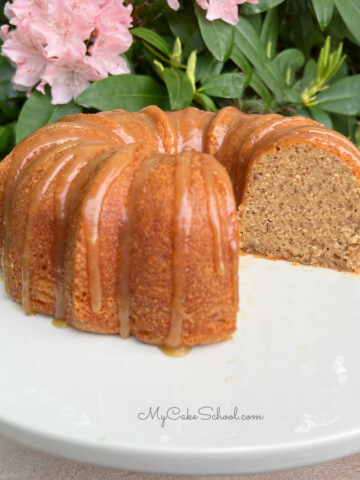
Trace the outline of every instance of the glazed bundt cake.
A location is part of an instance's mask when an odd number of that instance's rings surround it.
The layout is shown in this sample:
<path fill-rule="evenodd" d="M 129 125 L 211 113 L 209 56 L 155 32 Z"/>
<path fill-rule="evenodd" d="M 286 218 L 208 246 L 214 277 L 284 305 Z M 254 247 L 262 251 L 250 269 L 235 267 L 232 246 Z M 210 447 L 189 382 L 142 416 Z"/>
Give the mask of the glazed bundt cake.
<path fill-rule="evenodd" d="M 21 141 L 0 165 L 0 220 L 3 268 L 6 291 L 29 312 L 40 312 L 62 318 L 75 328 L 100 333 L 118 333 L 124 337 L 133 335 L 145 342 L 172 347 L 216 342 L 227 338 L 235 331 L 238 306 L 238 252 L 245 252 L 353 272 L 360 272 L 360 153 L 348 139 L 306 118 L 275 115 L 247 115 L 232 107 L 224 108 L 216 114 L 192 108 L 167 113 L 152 105 L 137 114 L 120 111 L 73 115 L 38 130 Z"/>

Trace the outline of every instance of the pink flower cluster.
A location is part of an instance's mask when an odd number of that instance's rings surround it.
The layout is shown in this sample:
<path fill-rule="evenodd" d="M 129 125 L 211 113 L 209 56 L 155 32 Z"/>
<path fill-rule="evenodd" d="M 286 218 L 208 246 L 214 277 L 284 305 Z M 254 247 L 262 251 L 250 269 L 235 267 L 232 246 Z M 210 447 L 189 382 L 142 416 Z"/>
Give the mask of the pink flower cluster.
<path fill-rule="evenodd" d="M 209 20 L 221 19 L 228 23 L 235 25 L 238 21 L 238 5 L 246 2 L 254 4 L 258 4 L 258 0 L 196 0 L 200 7 L 207 10 L 206 18 Z M 168 0 L 169 6 L 176 10 L 180 7 L 178 0 Z"/>
<path fill-rule="evenodd" d="M 91 82 L 105 77 L 109 74 L 129 73 L 128 66 L 120 54 L 128 50 L 132 42 L 132 36 L 129 31 L 132 21 L 131 15 L 132 5 L 123 5 L 123 0 L 14 0 L 5 4 L 5 12 L 10 24 L 16 28 L 9 29 L 9 25 L 2 26 L 0 35 L 3 40 L 2 54 L 8 57 L 17 68 L 12 81 L 15 89 L 29 91 L 36 85 L 38 90 L 43 91 L 46 84 L 51 86 L 53 104 L 62 104 L 68 102 L 86 88 Z"/>

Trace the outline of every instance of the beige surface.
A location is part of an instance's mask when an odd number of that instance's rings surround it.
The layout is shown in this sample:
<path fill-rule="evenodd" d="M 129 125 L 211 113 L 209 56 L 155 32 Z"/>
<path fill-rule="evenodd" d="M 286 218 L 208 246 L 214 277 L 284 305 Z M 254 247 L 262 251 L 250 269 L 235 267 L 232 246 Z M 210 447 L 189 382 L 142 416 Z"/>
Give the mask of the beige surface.
<path fill-rule="evenodd" d="M 201 480 L 219 480 L 224 477 L 214 477 L 198 476 L 194 477 L 176 476 L 150 475 L 126 472 L 83 464 L 63 459 L 35 451 L 17 444 L 0 436 L 0 480 L 110 480 L 114 480 L 126 478 L 126 480 Z M 360 479 L 360 454 L 327 464 L 290 471 L 272 474 L 251 475 L 227 477 L 232 480 L 323 480 L 351 480 Z"/>

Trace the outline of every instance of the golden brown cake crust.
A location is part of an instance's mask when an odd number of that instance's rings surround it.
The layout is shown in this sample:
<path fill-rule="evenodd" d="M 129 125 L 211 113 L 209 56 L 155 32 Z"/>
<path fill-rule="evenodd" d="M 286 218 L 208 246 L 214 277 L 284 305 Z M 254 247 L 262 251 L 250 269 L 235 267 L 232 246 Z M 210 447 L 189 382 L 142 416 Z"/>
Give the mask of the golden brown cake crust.
<path fill-rule="evenodd" d="M 146 342 L 170 346 L 209 343 L 225 339 L 235 330 L 238 305 L 237 277 L 239 230 L 236 208 L 240 202 L 240 220 L 245 219 L 245 194 L 252 199 L 251 214 L 261 207 L 262 191 L 257 202 L 250 181 L 256 167 L 276 169 L 277 150 L 311 152 L 312 159 L 326 151 L 338 167 L 343 161 L 349 172 L 348 189 L 355 185 L 349 205 L 355 205 L 359 196 L 360 156 L 358 150 L 344 137 L 307 118 L 275 115 L 247 115 L 232 107 L 224 108 L 216 114 L 190 107 L 176 112 L 165 112 L 153 105 L 136 114 L 118 110 L 96 114 L 78 114 L 69 116 L 39 130 L 22 140 L 0 165 L 0 243 L 5 239 L 4 262 L 5 285 L 9 293 L 27 309 L 64 317 L 76 328 L 99 333 L 119 333 L 123 336 L 133 335 Z M 348 269 L 360 269 L 360 252 L 355 237 L 360 228 L 358 216 L 352 215 L 351 238 L 345 252 Z M 240 228 L 243 250 L 258 252 L 252 248 L 258 227 L 255 219 L 245 239 L 245 230 Z M 265 236 L 262 253 L 279 257 L 267 245 Z M 276 199 L 277 191 L 269 182 L 266 193 Z"/>

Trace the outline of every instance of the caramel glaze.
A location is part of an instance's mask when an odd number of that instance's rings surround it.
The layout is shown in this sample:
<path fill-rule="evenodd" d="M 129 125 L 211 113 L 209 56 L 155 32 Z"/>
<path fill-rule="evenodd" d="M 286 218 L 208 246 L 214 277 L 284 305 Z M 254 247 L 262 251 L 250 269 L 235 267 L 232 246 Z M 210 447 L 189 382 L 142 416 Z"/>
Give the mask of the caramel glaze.
<path fill-rule="evenodd" d="M 152 170 L 156 166 L 159 156 L 150 156 L 141 164 L 136 173 L 129 191 L 127 209 L 124 216 L 126 220 L 121 239 L 122 247 L 121 261 L 119 271 L 120 276 L 119 283 L 119 333 L 123 338 L 127 338 L 130 334 L 130 297 L 129 293 L 130 287 L 130 279 L 131 245 L 133 224 L 134 212 L 139 194 L 146 184 L 148 178 Z"/>
<path fill-rule="evenodd" d="M 87 196 L 82 205 L 82 216 L 84 219 L 84 225 L 85 239 L 87 247 L 87 262 L 89 274 L 89 284 L 92 310 L 97 313 L 101 311 L 102 305 L 99 230 L 102 208 L 106 194 L 110 186 L 122 173 L 126 167 L 136 160 L 136 156 L 153 154 L 156 150 L 149 146 L 137 145 L 135 144 L 125 150 L 121 150 L 113 154 L 107 161 L 94 180 L 91 191 Z M 123 235 L 123 250 L 120 270 L 122 278 L 119 283 L 120 294 L 119 307 L 119 315 L 121 326 L 120 331 L 124 336 L 128 336 L 128 297 L 127 299 L 130 253 L 127 248 L 130 244 L 130 232 L 127 236 L 127 228 L 125 227 Z M 132 202 L 129 198 L 129 206 L 125 204 L 120 205 L 122 222 L 126 225 L 130 225 L 129 215 L 127 210 L 132 208 Z"/>
<path fill-rule="evenodd" d="M 168 116 L 174 127 L 177 137 L 177 153 L 188 150 L 194 150 L 200 152 L 206 151 L 205 142 L 206 144 L 206 133 L 212 122 L 216 117 L 214 113 L 201 111 L 193 107 L 189 107 L 183 110 L 168 113 Z"/>
<path fill-rule="evenodd" d="M 52 322 L 52 325 L 57 328 L 66 328 L 70 326 L 65 319 L 61 318 L 54 318 Z"/>
<path fill-rule="evenodd" d="M 229 129 L 234 123 L 240 120 L 247 119 L 249 115 L 246 115 L 234 107 L 225 107 L 219 111 L 213 119 L 206 132 L 205 147 L 205 152 L 214 155 L 218 153 L 224 141 L 225 137 L 228 133 Z"/>
<path fill-rule="evenodd" d="M 99 127 L 107 129 L 119 138 L 126 144 L 133 143 L 134 141 L 133 137 L 129 134 L 125 134 L 123 129 L 120 124 L 105 114 L 97 113 L 99 114 L 78 114 L 70 115 L 65 117 L 60 120 L 62 122 L 77 123 L 81 123 L 85 120 L 87 125 L 92 125 L 92 128 L 97 130 Z"/>
<path fill-rule="evenodd" d="M 161 346 L 160 349 L 165 355 L 170 357 L 177 358 L 182 357 L 186 355 L 191 352 L 191 347 L 186 346 L 182 346 L 174 348 L 172 348 L 165 346 Z"/>
<path fill-rule="evenodd" d="M 70 163 L 75 158 L 71 148 L 60 155 L 56 156 L 52 165 L 40 178 L 29 200 L 29 204 L 27 214 L 27 219 L 25 228 L 24 243 L 24 247 L 22 261 L 22 304 L 27 314 L 30 310 L 30 260 L 32 252 L 32 247 L 31 236 L 34 230 L 34 219 L 39 205 L 46 193 L 51 183 L 55 178 L 63 167 Z"/>
<path fill-rule="evenodd" d="M 168 333 L 161 342 L 169 349 L 177 349 L 188 342 L 183 335 L 189 331 L 184 325 L 184 320 L 187 316 L 192 324 L 194 314 L 188 311 L 188 297 L 193 295 L 188 287 L 189 277 L 187 272 L 201 268 L 192 265 L 190 236 L 195 241 L 192 231 L 194 222 L 196 222 L 192 212 L 194 201 L 192 194 L 192 181 L 195 170 L 202 178 L 201 197 L 207 216 L 207 220 L 212 236 L 212 244 L 213 258 L 208 256 L 206 268 L 211 267 L 213 279 L 224 276 L 230 285 L 231 295 L 226 301 L 237 299 L 237 261 L 238 231 L 236 221 L 236 208 L 232 194 L 230 181 L 224 168 L 210 156 L 186 151 L 175 156 L 159 155 L 148 158 L 141 166 L 137 172 L 130 190 L 128 204 L 128 222 L 122 238 L 123 259 L 120 267 L 121 285 L 120 299 L 122 307 L 120 311 L 120 334 L 125 337 L 131 333 L 131 312 L 129 306 L 131 297 L 130 288 L 130 265 L 132 257 L 131 246 L 133 238 L 134 223 L 137 217 L 135 211 L 139 198 L 146 202 L 144 194 L 151 179 L 153 182 L 159 171 L 159 181 L 168 169 L 174 170 L 173 223 L 171 264 L 172 292 L 170 313 L 170 319 L 166 320 L 168 324 Z M 220 188 L 231 189 L 224 194 L 226 202 L 222 204 L 222 216 L 219 211 L 219 193 Z M 233 313 L 233 321 L 236 317 L 237 303 Z M 148 295 L 155 295 L 155 290 Z M 223 218 L 227 221 L 226 227 Z M 148 306 L 147 311 L 153 307 Z"/>
<path fill-rule="evenodd" d="M 118 123 L 119 127 L 121 130 L 120 136 L 126 144 L 141 142 L 153 144 L 159 146 L 161 145 L 161 141 L 158 136 L 156 131 L 151 124 L 150 119 L 142 113 L 131 113 L 121 110 L 116 110 L 112 112 L 102 112 L 101 116 L 105 116 Z"/>
<path fill-rule="evenodd" d="M 88 195 L 82 206 L 82 213 L 84 220 L 84 228 L 87 251 L 87 260 L 89 276 L 89 285 L 92 310 L 97 313 L 100 312 L 102 305 L 101 282 L 100 259 L 99 230 L 100 218 L 105 195 L 110 185 L 127 165 L 132 161 L 131 154 L 125 159 L 122 155 L 119 163 L 118 154 L 114 153 L 108 160 L 95 179 L 96 184 L 92 194 Z M 126 216 L 125 205 L 118 205 L 122 210 L 122 217 Z"/>
<path fill-rule="evenodd" d="M 191 159 L 192 155 L 185 152 L 182 156 L 176 156 L 175 165 L 174 198 L 174 227 L 173 250 L 173 290 L 172 315 L 169 333 L 166 343 L 167 347 L 175 348 L 182 344 L 182 329 L 184 311 L 186 280 L 186 270 L 188 243 L 192 219 L 192 206 L 189 196 Z"/>
<path fill-rule="evenodd" d="M 21 141 L 13 151 L 1 162 L 0 177 L 0 246 L 2 247 L 4 234 L 2 229 L 5 224 L 4 214 L 8 211 L 15 185 L 20 174 L 27 165 L 41 153 L 54 146 L 83 139 L 87 141 L 89 138 L 107 141 L 115 144 L 122 145 L 123 141 L 106 128 L 100 126 L 95 130 L 93 125 L 82 122 L 81 124 L 73 123 L 59 122 L 47 126 L 31 134 Z"/>
<path fill-rule="evenodd" d="M 10 194 L 10 190 L 4 199 L 3 214 L 3 219 L 4 225 L 8 225 L 10 219 L 9 214 L 12 209 L 12 204 L 15 197 L 16 199 L 17 192 L 20 188 L 22 183 L 26 177 L 26 169 L 24 165 L 23 169 L 18 174 L 17 181 L 14 180 L 14 185 Z M 42 152 L 34 158 L 34 166 L 40 163 L 45 159 L 54 159 L 57 154 L 64 152 L 76 146 L 77 142 L 69 142 L 66 144 L 52 147 Z M 3 230 L 4 237 L 2 243 L 4 247 L 2 251 L 2 263 L 4 270 L 8 270 L 8 265 L 7 260 L 9 257 L 9 248 L 11 244 L 8 238 L 10 228 Z M 5 282 L 6 290 L 7 288 L 7 282 Z M 23 170 L 25 170 L 25 176 L 23 171 Z"/>
<path fill-rule="evenodd" d="M 137 114 L 119 110 L 88 115 L 71 115 L 26 137 L 0 165 L 0 240 L 3 245 L 5 281 L 15 299 L 21 298 L 25 311 L 33 309 L 32 297 L 36 296 L 32 283 L 33 246 L 35 241 L 38 209 L 46 201 L 53 205 L 54 231 L 49 240 L 55 253 L 52 272 L 53 298 L 42 311 L 68 320 L 70 324 L 93 331 L 118 332 L 123 338 L 133 334 L 147 341 L 164 345 L 163 350 L 170 353 L 193 343 L 194 313 L 188 308 L 188 296 L 200 295 L 202 305 L 207 302 L 209 320 L 219 314 L 204 291 L 189 291 L 190 275 L 196 277 L 195 285 L 201 284 L 201 276 L 192 263 L 189 254 L 194 246 L 194 230 L 199 235 L 208 228 L 211 236 L 211 250 L 207 257 L 208 263 L 202 265 L 212 283 L 221 285 L 228 302 L 228 309 L 221 321 L 228 320 L 226 332 L 217 330 L 214 322 L 203 338 L 197 335 L 195 343 L 206 343 L 225 338 L 234 331 L 238 297 L 238 230 L 231 181 L 234 187 L 237 202 L 241 200 L 248 171 L 258 156 L 279 146 L 300 143 L 311 143 L 336 153 L 352 167 L 356 175 L 360 176 L 360 154 L 353 144 L 340 134 L 328 130 L 311 120 L 300 117 L 285 118 L 278 115 L 246 115 L 232 107 L 223 108 L 217 115 L 190 107 L 182 111 L 167 113 L 152 105 Z M 168 179 L 171 171 L 173 176 L 173 194 L 172 219 L 166 219 L 165 226 L 173 225 L 171 232 L 171 263 L 172 293 L 168 311 L 170 315 L 153 339 L 147 335 L 142 318 L 151 302 L 136 312 L 132 280 L 135 233 L 137 228 L 139 199 L 149 202 L 148 182 L 161 188 L 162 175 Z M 117 205 L 118 233 L 119 263 L 117 284 L 118 308 L 116 331 L 105 325 L 97 327 L 104 312 L 102 285 L 103 272 L 100 231 L 106 197 L 113 184 L 130 171 L 132 176 L 127 187 L 125 199 Z M 74 318 L 71 302 L 65 301 L 64 293 L 69 276 L 66 271 L 67 236 L 73 242 L 78 227 L 73 222 L 82 222 L 88 295 L 89 318 Z M 25 195 L 29 200 L 27 211 L 18 226 L 14 225 L 19 216 L 16 203 Z M 79 216 L 71 216 L 72 207 L 80 197 Z M 200 230 L 196 230 L 199 212 L 207 217 Z M 161 212 L 161 203 L 157 203 L 156 212 Z M 143 240 L 136 234 L 136 245 Z M 151 216 L 151 207 L 144 210 Z"/>
<path fill-rule="evenodd" d="M 208 210 L 209 220 L 213 235 L 214 251 L 215 255 L 215 268 L 218 275 L 223 275 L 225 271 L 224 261 L 223 257 L 224 257 L 223 235 L 217 198 L 216 195 L 214 183 L 213 172 L 208 169 L 206 165 L 203 166 L 203 175 L 205 187 Z"/>
<path fill-rule="evenodd" d="M 148 106 L 143 111 L 143 115 L 147 116 L 152 122 L 154 128 L 158 137 L 161 141 L 162 147 L 161 151 L 169 154 L 173 154 L 177 153 L 177 134 L 174 126 L 170 120 L 169 115 L 158 107 L 156 106 Z"/>
<path fill-rule="evenodd" d="M 60 318 L 65 317 L 64 298 L 64 253 L 66 245 L 66 235 L 68 223 L 71 200 L 83 185 L 85 179 L 98 168 L 99 164 L 103 163 L 115 153 L 114 146 L 110 144 L 96 144 L 91 147 L 90 144 L 85 152 L 83 146 L 75 150 L 75 160 L 62 171 L 58 178 L 55 193 L 55 217 L 56 221 L 55 234 L 55 285 L 54 289 L 55 295 L 55 317 Z M 96 262 L 96 255 L 92 256 L 91 246 L 88 245 L 89 265 L 89 277 L 90 289 L 94 280 L 92 276 L 93 271 L 91 262 Z M 101 203 L 99 207 L 101 210 Z"/>
<path fill-rule="evenodd" d="M 22 257 L 22 302 L 26 311 L 30 311 L 31 274 L 30 263 L 36 212 L 51 186 L 56 183 L 54 198 L 55 228 L 54 250 L 55 254 L 55 282 L 54 289 L 56 318 L 62 318 L 65 314 L 63 293 L 64 287 L 64 263 L 65 235 L 71 201 L 82 184 L 81 178 L 89 178 L 89 172 L 95 170 L 100 163 L 106 164 L 97 178 L 98 186 L 82 205 L 83 213 L 91 307 L 94 312 L 100 312 L 102 306 L 101 297 L 101 276 L 98 231 L 103 199 L 111 183 L 132 160 L 129 154 L 118 163 L 114 147 L 101 146 L 92 156 L 81 154 L 90 148 L 89 142 L 84 148 L 81 144 L 81 137 L 96 129 L 97 136 L 110 141 L 116 133 L 118 143 L 133 142 L 137 135 L 131 137 L 118 126 L 111 113 L 108 118 L 104 115 L 85 117 L 81 115 L 72 116 L 29 137 L 19 146 L 16 160 L 12 159 L 5 187 L 5 223 L 12 206 L 13 195 L 24 180 L 38 170 L 38 178 L 31 194 L 24 232 L 24 249 Z M 174 221 L 176 228 L 174 239 L 174 276 L 172 318 L 166 343 L 170 349 L 181 345 L 185 285 L 184 266 L 191 220 L 189 194 L 191 155 L 177 157 L 175 168 L 175 188 Z M 167 115 L 153 107 L 136 116 L 121 112 L 116 113 L 122 120 L 145 121 L 151 129 L 156 123 L 156 134 L 151 133 L 147 138 L 158 150 L 172 152 L 183 149 L 204 149 L 205 137 L 203 133 L 199 142 L 199 133 L 206 132 L 215 115 L 202 112 L 198 114 L 201 127 L 195 128 L 195 123 L 190 121 L 196 110 L 192 110 L 179 117 Z M 119 303 L 120 335 L 127 337 L 130 332 L 129 309 L 129 279 L 131 252 L 132 211 L 136 206 L 138 192 L 145 184 L 154 167 L 159 160 L 159 156 L 150 156 L 142 164 L 136 174 L 130 190 L 128 204 L 124 209 L 123 217 L 127 220 L 122 236 L 122 251 L 119 288 Z M 206 193 L 209 222 L 213 234 L 215 270 L 219 276 L 225 273 L 224 258 L 223 229 L 215 187 L 214 173 L 203 167 L 204 186 Z M 179 130 L 181 124 L 181 135 L 175 135 Z M 138 131 L 133 125 L 128 129 Z M 145 131 L 141 130 L 141 140 Z"/>
<path fill-rule="evenodd" d="M 63 149 L 55 147 L 55 151 L 50 164 L 48 155 L 39 156 L 31 166 L 33 174 L 37 167 L 40 174 L 35 187 L 29 196 L 29 203 L 25 227 L 24 246 L 22 258 L 22 302 L 26 311 L 30 310 L 30 278 L 31 272 L 30 259 L 34 252 L 32 247 L 35 229 L 35 221 L 37 212 L 47 193 L 56 180 L 63 175 L 65 179 L 61 183 L 60 195 L 54 195 L 55 201 L 55 249 L 55 314 L 59 319 L 65 315 L 62 305 L 62 254 L 64 247 L 65 231 L 67 219 L 67 198 L 70 187 L 81 171 L 91 159 L 91 155 L 101 158 L 100 154 L 115 147 L 105 143 L 95 144 L 87 141 L 86 145 L 78 144 L 72 144 L 69 148 Z"/>
<path fill-rule="evenodd" d="M 228 254 L 231 259 L 232 271 L 232 281 L 233 301 L 234 305 L 238 305 L 239 301 L 238 282 L 238 268 L 239 246 L 239 230 L 234 231 L 234 225 L 236 225 L 236 220 L 233 218 L 234 214 L 234 199 L 232 193 L 232 185 L 231 180 L 225 171 L 224 167 L 218 163 L 213 166 L 214 170 L 213 173 L 216 179 L 221 178 L 225 188 L 225 192 L 223 195 L 224 204 L 223 208 L 219 208 L 219 212 L 221 212 L 220 218 L 222 223 L 222 231 L 226 233 L 227 245 L 229 250 Z M 216 189 L 215 189 L 217 196 L 220 195 Z M 219 204 L 219 198 L 217 197 L 217 201 Z"/>

